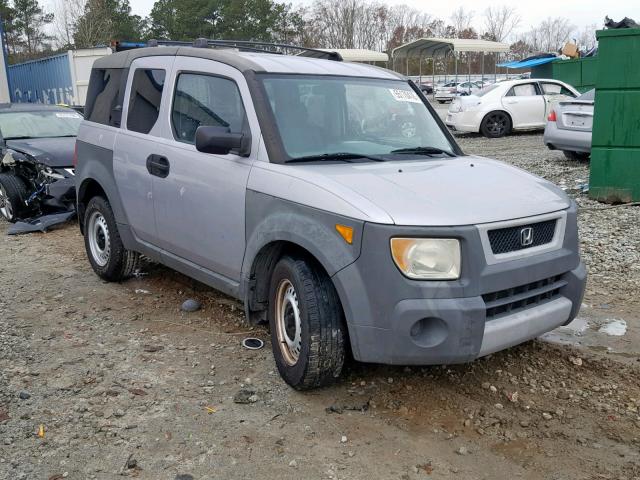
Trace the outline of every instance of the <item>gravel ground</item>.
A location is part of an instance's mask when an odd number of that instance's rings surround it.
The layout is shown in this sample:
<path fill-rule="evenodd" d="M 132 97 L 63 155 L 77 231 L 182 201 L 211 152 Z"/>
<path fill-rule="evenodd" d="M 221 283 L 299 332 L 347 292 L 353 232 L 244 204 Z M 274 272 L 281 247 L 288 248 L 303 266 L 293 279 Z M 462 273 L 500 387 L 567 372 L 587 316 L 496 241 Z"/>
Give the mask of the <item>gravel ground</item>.
<path fill-rule="evenodd" d="M 353 364 L 335 387 L 303 394 L 290 390 L 278 377 L 269 349 L 248 351 L 239 344 L 247 334 L 269 340 L 265 327 L 247 328 L 238 303 L 163 267 L 147 264 L 142 276 L 120 284 L 105 284 L 93 274 L 86 259 L 81 236 L 73 224 L 47 234 L 6 237 L 7 224 L 0 222 L 0 276 L 4 290 L 0 300 L 0 479 L 110 479 L 128 477 L 158 480 L 274 478 L 307 479 L 416 479 L 427 478 L 576 480 L 581 479 L 640 480 L 640 363 L 636 353 L 622 358 L 601 349 L 577 348 L 534 341 L 463 366 L 408 368 Z M 587 302 L 626 319 L 638 308 L 638 208 L 602 209 L 578 192 L 569 192 L 578 199 L 584 256 L 590 272 Z M 539 134 L 526 134 L 495 140 L 466 135 L 459 140 L 467 152 L 501 159 L 565 185 L 571 190 L 588 179 L 587 166 L 565 161 L 561 154 L 545 150 Z M 198 300 L 203 308 L 191 314 L 179 309 L 188 297 Z"/>

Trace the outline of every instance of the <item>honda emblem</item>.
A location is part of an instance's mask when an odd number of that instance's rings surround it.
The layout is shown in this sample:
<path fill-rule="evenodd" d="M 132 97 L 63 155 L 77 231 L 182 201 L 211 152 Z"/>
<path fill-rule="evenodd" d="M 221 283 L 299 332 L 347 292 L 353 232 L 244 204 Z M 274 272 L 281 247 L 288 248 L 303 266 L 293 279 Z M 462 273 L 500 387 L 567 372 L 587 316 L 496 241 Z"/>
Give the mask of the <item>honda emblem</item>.
<path fill-rule="evenodd" d="M 521 246 L 524 247 L 532 245 L 534 240 L 533 233 L 533 228 L 531 227 L 527 227 L 520 230 L 520 238 Z"/>

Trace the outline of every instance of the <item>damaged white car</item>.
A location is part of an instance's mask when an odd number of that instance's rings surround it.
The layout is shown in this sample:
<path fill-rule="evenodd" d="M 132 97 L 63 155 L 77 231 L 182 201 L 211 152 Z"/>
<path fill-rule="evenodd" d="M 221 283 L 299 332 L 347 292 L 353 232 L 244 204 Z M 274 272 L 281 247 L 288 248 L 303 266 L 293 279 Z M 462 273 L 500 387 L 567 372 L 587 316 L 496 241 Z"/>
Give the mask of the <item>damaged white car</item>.
<path fill-rule="evenodd" d="M 8 221 L 13 223 L 20 220 L 32 220 L 44 215 L 55 214 L 63 214 L 61 218 L 68 218 L 73 215 L 75 208 L 75 193 L 73 160 L 76 136 L 83 116 L 68 107 L 34 104 L 0 104 L 0 146 L 2 150 L 0 160 L 0 213 Z"/>
<path fill-rule="evenodd" d="M 578 93 L 573 87 L 561 81 L 545 79 L 521 79 L 500 82 L 486 87 L 472 95 L 456 98 L 449 108 L 445 122 L 450 129 L 459 132 L 478 132 L 487 137 L 494 138 L 505 136 L 516 130 L 528 130 L 543 129 L 546 124 L 546 119 L 553 106 L 559 101 L 577 97 Z"/>

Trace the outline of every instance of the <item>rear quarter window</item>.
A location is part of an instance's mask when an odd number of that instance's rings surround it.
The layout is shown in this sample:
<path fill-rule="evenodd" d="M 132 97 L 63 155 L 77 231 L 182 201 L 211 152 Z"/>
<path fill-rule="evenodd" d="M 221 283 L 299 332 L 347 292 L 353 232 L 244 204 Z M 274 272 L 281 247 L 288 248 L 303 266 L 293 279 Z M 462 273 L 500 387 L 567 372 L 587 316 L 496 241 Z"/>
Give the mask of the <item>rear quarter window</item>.
<path fill-rule="evenodd" d="M 145 134 L 149 133 L 155 124 L 159 115 L 161 100 L 166 74 L 165 70 L 157 69 L 137 69 L 134 74 L 131 89 L 127 118 L 127 129 L 137 132 Z"/>
<path fill-rule="evenodd" d="M 85 107 L 85 118 L 89 121 L 111 126 L 119 127 L 121 118 L 124 89 L 122 84 L 124 69 L 92 69 Z"/>

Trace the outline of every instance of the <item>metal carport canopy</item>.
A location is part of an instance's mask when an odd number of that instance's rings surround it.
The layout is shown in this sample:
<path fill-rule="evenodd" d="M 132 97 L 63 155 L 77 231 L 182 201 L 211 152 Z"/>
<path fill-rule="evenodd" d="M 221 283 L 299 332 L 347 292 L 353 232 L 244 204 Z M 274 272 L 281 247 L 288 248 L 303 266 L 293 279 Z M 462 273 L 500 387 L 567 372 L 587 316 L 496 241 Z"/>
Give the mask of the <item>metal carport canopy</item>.
<path fill-rule="evenodd" d="M 392 51 L 392 58 L 398 58 L 407 57 L 414 53 L 420 56 L 435 56 L 442 52 L 452 51 L 455 52 L 466 52 L 501 53 L 510 51 L 510 46 L 505 43 L 476 39 L 458 39 L 436 38 L 421 38 L 395 48 Z"/>

